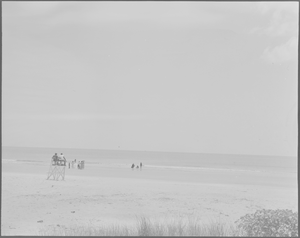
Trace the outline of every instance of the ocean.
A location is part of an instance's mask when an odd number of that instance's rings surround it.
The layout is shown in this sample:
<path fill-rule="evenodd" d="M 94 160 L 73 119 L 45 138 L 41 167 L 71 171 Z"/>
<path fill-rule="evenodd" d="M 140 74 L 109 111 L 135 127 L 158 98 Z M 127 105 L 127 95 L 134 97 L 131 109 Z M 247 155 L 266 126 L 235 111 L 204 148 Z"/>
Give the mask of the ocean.
<path fill-rule="evenodd" d="M 272 171 L 297 172 L 297 157 L 271 156 L 243 155 L 206 154 L 194 153 L 154 152 L 142 151 L 128 151 L 85 149 L 51 148 L 40 148 L 18 147 L 2 147 L 2 159 L 9 161 L 24 162 L 44 163 L 49 164 L 54 153 L 63 153 L 68 161 L 77 160 L 85 160 L 85 164 L 100 164 L 104 166 L 113 166 L 130 167 L 133 162 L 136 166 L 141 162 L 145 165 L 158 168 L 181 169 L 218 169 L 248 171 Z"/>
<path fill-rule="evenodd" d="M 51 159 L 54 153 L 63 153 L 68 162 L 75 160 L 78 161 L 85 160 L 85 169 L 81 172 L 68 170 L 69 175 L 118 177 L 163 180 L 171 181 L 188 182 L 222 183 L 233 184 L 262 184 L 274 186 L 297 186 L 297 157 L 264 156 L 250 155 L 234 155 L 212 154 L 188 153 L 160 152 L 138 151 L 104 150 L 87 149 L 39 148 L 7 147 L 2 147 L 2 164 L 7 171 L 13 171 L 17 166 L 26 173 L 27 168 L 39 165 L 41 168 L 39 172 L 46 173 L 51 163 Z M 142 172 L 139 168 L 139 173 L 133 173 L 132 169 L 130 168 L 132 164 L 138 165 L 143 164 Z M 32 171 L 32 169 L 28 169 L 27 171 Z"/>

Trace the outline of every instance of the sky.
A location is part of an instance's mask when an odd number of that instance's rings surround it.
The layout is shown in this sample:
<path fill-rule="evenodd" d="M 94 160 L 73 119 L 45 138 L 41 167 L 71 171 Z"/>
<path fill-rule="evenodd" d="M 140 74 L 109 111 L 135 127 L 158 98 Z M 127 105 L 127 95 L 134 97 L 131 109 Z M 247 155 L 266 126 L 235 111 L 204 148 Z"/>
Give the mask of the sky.
<path fill-rule="evenodd" d="M 297 118 L 298 98 L 298 2 L 108 2 L 60 1 L 48 2 L 4 1 L 2 5 L 2 146 L 72 148 L 203 153 L 290 156 L 297 156 L 298 132 Z"/>

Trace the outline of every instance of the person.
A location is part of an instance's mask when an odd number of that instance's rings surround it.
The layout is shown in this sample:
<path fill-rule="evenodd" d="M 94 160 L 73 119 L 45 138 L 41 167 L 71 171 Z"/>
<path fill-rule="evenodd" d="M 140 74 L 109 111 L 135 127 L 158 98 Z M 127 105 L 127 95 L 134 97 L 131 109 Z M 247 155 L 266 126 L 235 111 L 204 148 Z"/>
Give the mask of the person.
<path fill-rule="evenodd" d="M 142 163 L 140 161 L 140 168 L 142 168 Z"/>
<path fill-rule="evenodd" d="M 136 168 L 138 169 L 139 168 L 138 164 Z"/>
<path fill-rule="evenodd" d="M 78 165 L 75 158 L 74 163 L 74 168 L 78 168 Z"/>
<path fill-rule="evenodd" d="M 62 152 L 58 157 L 59 157 L 60 162 L 62 165 L 66 165 L 66 159 L 63 154 Z"/>
<path fill-rule="evenodd" d="M 54 162 L 53 165 L 55 165 L 57 163 L 58 157 L 56 152 L 55 155 L 52 156 L 52 162 Z"/>
<path fill-rule="evenodd" d="M 68 162 L 68 166 L 70 170 L 70 162 Z"/>
<path fill-rule="evenodd" d="M 133 163 L 131 167 L 133 169 L 135 166 Z"/>

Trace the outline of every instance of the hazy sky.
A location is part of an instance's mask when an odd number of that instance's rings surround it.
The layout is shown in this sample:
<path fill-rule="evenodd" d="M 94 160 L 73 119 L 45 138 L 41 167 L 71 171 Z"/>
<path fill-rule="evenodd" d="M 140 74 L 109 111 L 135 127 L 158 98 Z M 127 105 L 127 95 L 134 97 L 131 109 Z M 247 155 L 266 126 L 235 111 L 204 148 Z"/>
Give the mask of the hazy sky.
<path fill-rule="evenodd" d="M 3 38 L 2 59 L 2 146 L 82 148 L 159 151 L 271 155 L 297 155 L 298 61 L 298 2 L 77 2 L 6 2 L 2 3 L 2 34 Z"/>

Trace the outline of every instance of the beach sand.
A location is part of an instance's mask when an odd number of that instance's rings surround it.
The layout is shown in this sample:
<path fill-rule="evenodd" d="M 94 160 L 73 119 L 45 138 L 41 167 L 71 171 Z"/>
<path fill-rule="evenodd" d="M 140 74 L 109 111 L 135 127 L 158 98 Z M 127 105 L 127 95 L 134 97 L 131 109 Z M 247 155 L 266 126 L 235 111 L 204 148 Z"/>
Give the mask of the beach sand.
<path fill-rule="evenodd" d="M 66 168 L 66 176 L 64 181 L 46 180 L 49 166 L 42 163 L 10 162 L 3 160 L 2 165 L 2 222 L 1 231 L 2 235 L 39 235 L 39 230 L 57 226 L 90 225 L 94 226 L 115 224 L 124 225 L 136 224 L 137 217 L 144 216 L 151 219 L 158 220 L 188 218 L 193 218 L 205 223 L 211 220 L 220 220 L 231 223 L 247 213 L 252 213 L 259 209 L 287 209 L 298 210 L 297 183 L 297 173 L 284 174 L 258 173 L 253 172 L 195 171 L 157 170 L 145 167 L 141 170 L 133 170 L 126 168 L 103 167 L 95 165 L 86 165 L 85 170 L 70 169 Z"/>

